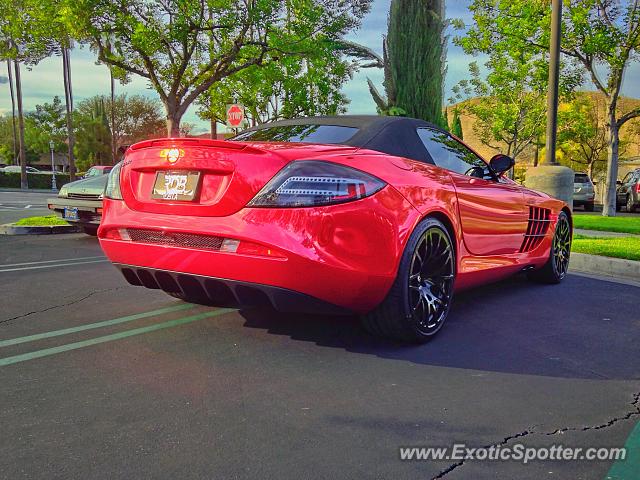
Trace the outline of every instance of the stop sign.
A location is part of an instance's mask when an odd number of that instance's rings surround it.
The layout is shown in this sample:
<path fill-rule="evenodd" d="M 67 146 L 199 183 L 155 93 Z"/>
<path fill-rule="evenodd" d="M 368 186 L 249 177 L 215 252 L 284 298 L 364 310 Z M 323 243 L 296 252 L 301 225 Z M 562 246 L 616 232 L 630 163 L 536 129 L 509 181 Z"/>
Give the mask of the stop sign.
<path fill-rule="evenodd" d="M 243 105 L 237 104 L 227 105 L 226 118 L 227 116 L 227 125 L 231 128 L 237 128 L 241 127 L 244 122 L 245 117 L 244 113 L 244 109 Z"/>

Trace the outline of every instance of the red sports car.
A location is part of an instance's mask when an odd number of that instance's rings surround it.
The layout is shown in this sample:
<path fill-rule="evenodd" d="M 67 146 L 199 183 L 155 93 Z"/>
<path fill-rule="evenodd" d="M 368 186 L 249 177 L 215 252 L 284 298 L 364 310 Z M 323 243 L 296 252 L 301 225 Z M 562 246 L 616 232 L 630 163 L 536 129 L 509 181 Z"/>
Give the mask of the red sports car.
<path fill-rule="evenodd" d="M 412 342 L 424 342 L 440 330 L 448 314 L 454 292 L 524 271 L 533 279 L 557 284 L 566 276 L 572 237 L 571 211 L 565 203 L 519 185 L 503 175 L 513 166 L 513 159 L 497 154 L 489 163 L 456 138 L 426 122 L 408 118 L 372 116 L 310 117 L 274 122 L 246 130 L 230 141 L 179 138 L 147 141 L 133 145 L 110 174 L 104 200 L 104 215 L 98 235 L 103 249 L 130 284 L 158 289 L 190 302 L 236 307 L 271 306 L 282 311 L 361 314 L 365 327 L 372 333 Z"/>

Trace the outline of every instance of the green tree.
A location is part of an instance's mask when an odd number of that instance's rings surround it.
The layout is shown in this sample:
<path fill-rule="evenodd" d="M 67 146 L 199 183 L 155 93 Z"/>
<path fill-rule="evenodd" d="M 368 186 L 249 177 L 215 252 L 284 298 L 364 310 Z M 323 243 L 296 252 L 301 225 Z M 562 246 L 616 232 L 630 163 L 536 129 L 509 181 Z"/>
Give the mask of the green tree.
<path fill-rule="evenodd" d="M 21 188 L 28 188 L 26 171 L 27 159 L 27 149 L 25 139 L 25 125 L 21 77 L 21 64 L 32 65 L 37 63 L 43 58 L 51 54 L 53 46 L 46 39 L 47 25 L 31 14 L 31 0 L 23 0 L 9 1 L 0 1 L 0 58 L 8 61 L 14 67 L 13 78 L 15 85 L 15 97 L 17 106 L 18 120 L 17 124 L 18 128 L 17 136 L 19 157 L 21 168 Z"/>
<path fill-rule="evenodd" d="M 545 84 L 542 73 L 536 74 L 530 58 L 521 58 L 513 59 L 501 54 L 489 58 L 485 65 L 489 72 L 485 81 L 476 62 L 470 64 L 471 80 L 463 80 L 453 88 L 454 95 L 449 102 L 464 102 L 456 107 L 465 111 L 475 119 L 473 126 L 474 131 L 482 143 L 515 159 L 523 153 L 540 134 L 544 126 L 546 110 L 545 99 Z"/>
<path fill-rule="evenodd" d="M 161 111 L 161 105 L 158 100 L 141 95 L 132 95 L 123 94 L 114 96 L 113 102 L 105 97 L 97 97 L 103 99 L 109 119 L 113 119 L 113 127 L 110 123 L 111 138 L 117 149 L 147 139 L 163 136 L 166 130 L 166 126 Z"/>
<path fill-rule="evenodd" d="M 423 119 L 445 128 L 442 112 L 443 104 L 443 86 L 445 70 L 444 63 L 446 40 L 444 36 L 444 0 L 393 0 L 390 7 L 389 24 L 387 39 L 388 53 L 395 92 L 396 106 L 401 108 L 411 117 Z"/>
<path fill-rule="evenodd" d="M 249 67 L 262 65 L 291 56 L 301 57 L 315 49 L 321 43 L 338 39 L 358 25 L 361 18 L 368 11 L 370 0 L 275 0 L 269 1 L 221 0 L 203 0 L 188 2 L 181 0 L 124 0 L 120 2 L 109 2 L 102 0 L 65 0 L 65 12 L 69 26 L 75 29 L 77 35 L 96 47 L 99 61 L 145 78 L 157 92 L 165 108 L 168 134 L 178 136 L 181 119 L 189 106 L 215 83 Z M 107 40 L 109 35 L 116 39 L 113 43 Z"/>
<path fill-rule="evenodd" d="M 596 96 L 592 98 L 587 94 L 579 94 L 571 103 L 562 106 L 559 110 L 558 123 L 558 144 L 564 158 L 562 162 L 573 168 L 581 171 L 585 170 L 588 175 L 593 178 L 594 173 L 605 170 L 606 166 L 608 143 L 606 121 L 606 107 L 604 99 Z"/>
<path fill-rule="evenodd" d="M 213 85 L 198 101 L 200 107 L 199 114 L 202 118 L 222 123 L 226 121 L 226 105 L 236 100 L 244 105 L 249 121 L 253 125 L 276 120 L 301 116 L 332 115 L 345 112 L 346 98 L 341 92 L 341 88 L 351 76 L 351 66 L 337 55 L 331 44 L 319 45 L 316 51 L 302 59 L 292 57 L 260 67 L 255 66 L 248 68 Z"/>
<path fill-rule="evenodd" d="M 405 115 L 426 120 L 445 128 L 449 128 L 443 116 L 443 84 L 446 71 L 445 63 L 446 47 L 444 8 L 444 0 L 391 0 L 387 34 L 383 39 L 383 52 L 382 57 L 369 48 L 352 42 L 342 42 L 342 51 L 362 61 L 360 68 L 383 68 L 385 96 L 380 93 L 372 81 L 368 79 L 369 90 L 376 104 L 379 113 L 389 115 Z"/>
<path fill-rule="evenodd" d="M 623 112 L 619 107 L 619 100 L 624 74 L 630 63 L 637 61 L 640 47 L 640 4 L 636 1 L 623 2 L 616 0 L 573 0 L 565 4 L 562 29 L 563 33 L 561 49 L 564 57 L 575 63 L 588 77 L 591 82 L 603 95 L 606 102 L 608 151 L 606 196 L 602 215 L 613 216 L 615 211 L 620 135 L 620 129 L 627 122 L 640 115 L 640 108 L 633 108 Z M 532 2 L 524 0 L 475 0 L 470 7 L 474 15 L 475 24 L 467 33 L 480 51 L 489 52 L 494 50 L 493 45 L 508 42 L 517 47 L 544 52 L 548 50 L 550 29 L 550 2 Z"/>
<path fill-rule="evenodd" d="M 455 108 L 457 109 L 454 109 L 454 114 L 450 130 L 452 134 L 456 136 L 461 139 L 463 139 L 463 135 L 462 124 L 459 109 Z"/>
<path fill-rule="evenodd" d="M 32 132 L 30 136 L 29 146 L 39 154 L 44 154 L 50 152 L 50 141 L 54 141 L 54 151 L 61 152 L 66 149 L 67 131 L 65 107 L 63 106 L 59 96 L 54 96 L 52 103 L 39 104 L 35 106 L 35 111 L 27 113 L 26 117 Z"/>
<path fill-rule="evenodd" d="M 74 122 L 77 128 L 78 140 L 75 145 L 75 151 L 78 161 L 78 168 L 85 171 L 92 165 L 107 165 L 112 164 L 111 151 L 111 136 L 104 97 L 98 96 L 80 102 L 74 112 Z"/>

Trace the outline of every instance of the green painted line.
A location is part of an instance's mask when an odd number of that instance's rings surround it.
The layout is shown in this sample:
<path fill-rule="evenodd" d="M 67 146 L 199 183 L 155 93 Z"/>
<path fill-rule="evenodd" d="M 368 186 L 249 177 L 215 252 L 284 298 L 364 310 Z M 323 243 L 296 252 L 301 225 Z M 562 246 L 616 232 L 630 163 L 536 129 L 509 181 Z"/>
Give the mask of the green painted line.
<path fill-rule="evenodd" d="M 127 316 L 105 321 L 94 323 L 53 331 L 22 337 L 0 341 L 0 347 L 4 347 L 44 339 L 83 331 L 132 321 L 152 316 L 193 308 L 194 304 L 182 304 L 176 306 L 168 307 L 152 311 Z"/>
<path fill-rule="evenodd" d="M 234 309 L 220 309 L 216 310 L 173 320 L 145 327 L 138 328 L 100 337 L 41 350 L 5 358 L 0 359 L 0 367 L 57 354 L 94 345 L 100 344 L 142 334 L 186 324 L 204 319 L 221 315 L 234 311 Z"/>
<path fill-rule="evenodd" d="M 623 460 L 617 460 L 612 466 L 604 480 L 638 480 L 640 477 L 640 422 L 638 422 L 625 443 L 626 453 L 626 458 Z"/>

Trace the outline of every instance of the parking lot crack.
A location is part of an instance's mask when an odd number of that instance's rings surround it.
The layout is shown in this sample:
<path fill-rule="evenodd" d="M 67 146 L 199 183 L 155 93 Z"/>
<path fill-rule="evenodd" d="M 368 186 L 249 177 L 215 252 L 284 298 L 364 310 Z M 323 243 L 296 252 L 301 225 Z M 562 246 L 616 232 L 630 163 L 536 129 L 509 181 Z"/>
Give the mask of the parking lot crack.
<path fill-rule="evenodd" d="M 503 446 L 516 439 L 532 435 L 538 435 L 553 436 L 563 434 L 566 432 L 578 432 L 604 429 L 612 426 L 619 422 L 628 420 L 636 416 L 640 416 L 640 392 L 633 395 L 633 399 L 630 404 L 632 408 L 629 412 L 621 416 L 614 417 L 603 423 L 595 425 L 591 425 L 580 427 L 565 427 L 559 428 L 546 432 L 538 432 L 532 427 L 518 433 L 504 437 L 501 441 L 480 447 L 483 449 L 488 449 L 492 447 L 496 447 Z M 441 479 L 453 471 L 465 464 L 466 459 L 462 459 L 442 470 L 430 480 L 436 480 Z"/>
<path fill-rule="evenodd" d="M 68 302 L 55 305 L 39 310 L 32 311 L 13 317 L 1 320 L 0 319 L 0 324 L 4 324 L 9 322 L 27 317 L 35 314 L 44 313 L 54 309 L 61 308 L 74 305 L 79 303 L 95 295 L 107 292 L 110 292 L 122 289 L 127 287 L 115 287 L 113 288 L 98 290 L 89 293 L 84 296 Z"/>
<path fill-rule="evenodd" d="M 496 447 L 503 446 L 515 439 L 524 437 L 535 433 L 533 426 L 522 431 L 505 437 L 499 442 L 490 444 L 480 447 L 482 449 L 488 449 L 492 447 Z M 466 460 L 463 459 L 459 461 L 450 465 L 431 479 L 433 480 L 437 480 L 443 478 L 451 472 L 464 464 Z"/>
<path fill-rule="evenodd" d="M 632 417 L 640 415 L 640 391 L 636 394 L 634 394 L 634 398 L 630 405 L 633 408 L 623 416 L 613 417 L 606 422 L 601 424 L 579 427 L 568 427 L 560 428 L 550 432 L 545 433 L 545 435 L 550 436 L 561 434 L 566 432 L 598 430 L 607 428 L 612 426 L 619 422 L 631 419 Z"/>

